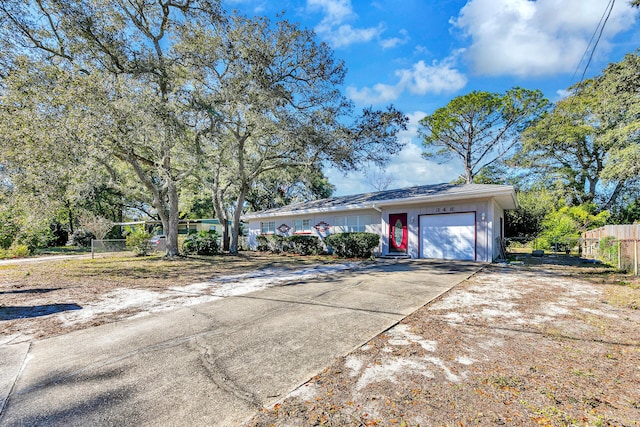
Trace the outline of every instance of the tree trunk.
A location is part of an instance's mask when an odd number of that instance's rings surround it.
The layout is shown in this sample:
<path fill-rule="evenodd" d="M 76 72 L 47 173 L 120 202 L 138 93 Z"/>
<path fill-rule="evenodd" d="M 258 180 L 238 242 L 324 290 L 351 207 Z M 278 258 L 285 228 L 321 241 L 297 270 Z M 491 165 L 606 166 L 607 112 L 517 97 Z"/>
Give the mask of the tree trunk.
<path fill-rule="evenodd" d="M 217 218 L 222 226 L 223 230 L 222 241 L 222 250 L 226 252 L 230 250 L 229 239 L 229 224 L 228 215 L 226 211 L 223 207 L 221 192 L 216 184 L 211 188 L 212 192 L 212 201 L 216 218 Z"/>
<path fill-rule="evenodd" d="M 65 204 L 67 208 L 68 214 L 69 234 L 69 236 L 72 236 L 74 232 L 73 219 L 73 214 L 70 202 L 65 200 Z"/>
<path fill-rule="evenodd" d="M 165 231 L 166 237 L 166 249 L 165 256 L 172 257 L 179 255 L 178 240 L 178 224 L 179 220 L 178 197 L 177 188 L 174 181 L 167 182 L 168 188 L 167 194 L 168 198 L 168 227 Z"/>
<path fill-rule="evenodd" d="M 232 227 L 231 240 L 231 244 L 229 250 L 230 254 L 237 254 L 238 252 L 239 237 L 240 227 L 240 219 L 242 212 L 242 207 L 244 203 L 246 192 L 245 186 L 242 186 L 239 192 L 236 202 L 236 206 L 234 212 Z"/>
<path fill-rule="evenodd" d="M 473 175 L 471 169 L 468 169 L 468 167 L 465 171 L 465 183 L 468 184 L 472 184 L 473 182 Z"/>
<path fill-rule="evenodd" d="M 222 220 L 223 230 L 223 237 L 222 235 L 223 248 L 222 248 L 224 252 L 228 252 L 230 248 L 230 231 L 229 222 L 227 218 L 226 217 Z"/>

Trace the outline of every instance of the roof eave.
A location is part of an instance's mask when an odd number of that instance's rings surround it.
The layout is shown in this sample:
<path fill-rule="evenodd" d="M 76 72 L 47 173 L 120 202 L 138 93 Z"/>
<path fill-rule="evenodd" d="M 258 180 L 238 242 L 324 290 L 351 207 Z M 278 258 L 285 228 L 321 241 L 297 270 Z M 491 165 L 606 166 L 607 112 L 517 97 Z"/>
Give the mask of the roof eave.
<path fill-rule="evenodd" d="M 241 219 L 246 220 L 286 216 L 297 216 L 321 213 L 355 210 L 372 209 L 380 211 L 381 207 L 393 205 L 408 205 L 426 202 L 433 203 L 457 200 L 463 197 L 484 198 L 495 198 L 503 209 L 507 210 L 516 208 L 517 204 L 513 187 L 508 186 L 500 190 L 494 188 L 482 190 L 478 190 L 463 192 L 458 192 L 451 194 L 441 194 L 418 196 L 410 198 L 394 199 L 332 207 L 303 209 L 299 210 L 280 211 L 262 214 L 257 213 L 244 215 Z"/>

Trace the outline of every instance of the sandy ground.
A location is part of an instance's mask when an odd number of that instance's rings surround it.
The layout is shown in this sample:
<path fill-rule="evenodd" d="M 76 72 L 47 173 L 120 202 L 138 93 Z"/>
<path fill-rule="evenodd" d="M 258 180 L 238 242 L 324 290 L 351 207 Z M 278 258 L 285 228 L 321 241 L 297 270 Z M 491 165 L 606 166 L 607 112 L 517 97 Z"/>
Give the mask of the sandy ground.
<path fill-rule="evenodd" d="M 112 288 L 104 286 L 104 292 L 88 292 L 82 296 L 82 290 L 76 290 L 62 299 L 54 296 L 60 289 L 53 287 L 29 289 L 22 286 L 18 289 L 8 286 L 9 290 L 0 290 L 0 294 L 7 303 L 0 304 L 0 325 L 4 324 L 0 334 L 0 343 L 16 343 L 58 334 L 116 320 L 145 316 L 149 314 L 212 301 L 231 296 L 241 295 L 290 282 L 308 280 L 328 275 L 336 272 L 364 267 L 359 262 L 344 262 L 338 264 L 299 266 L 295 268 L 265 268 L 240 274 L 220 275 L 205 281 L 183 285 L 147 286 L 140 287 L 127 286 L 126 282 Z M 9 304 L 9 295 L 22 297 L 20 303 Z"/>
<path fill-rule="evenodd" d="M 491 265 L 360 348 L 340 358 L 273 407 L 266 408 L 247 423 L 251 426 L 394 426 L 540 425 L 545 426 L 639 426 L 640 418 L 640 280 L 580 261 L 546 257 L 538 260 L 528 259 L 524 265 Z M 0 343 L 27 341 L 113 321 L 246 293 L 291 281 L 310 279 L 346 269 L 366 268 L 366 263 L 290 260 L 280 257 L 249 257 L 214 260 L 190 260 L 173 263 L 162 260 L 127 260 L 117 263 L 92 260 L 19 268 L 7 265 L 0 270 Z"/>
<path fill-rule="evenodd" d="M 358 426 L 381 425 L 415 426 L 518 425 L 569 426 L 640 426 L 640 290 L 634 285 L 605 274 L 598 268 L 580 268 L 550 264 L 533 266 L 490 266 L 362 347 L 340 359 L 273 407 L 267 408 L 247 424 L 253 426 Z"/>

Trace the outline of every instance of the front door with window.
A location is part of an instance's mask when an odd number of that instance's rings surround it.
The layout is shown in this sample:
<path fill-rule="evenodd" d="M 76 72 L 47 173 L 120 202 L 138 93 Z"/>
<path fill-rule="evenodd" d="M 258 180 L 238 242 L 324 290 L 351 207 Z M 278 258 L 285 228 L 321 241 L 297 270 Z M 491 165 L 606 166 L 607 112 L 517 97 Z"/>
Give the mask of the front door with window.
<path fill-rule="evenodd" d="M 408 236 L 407 223 L 407 213 L 403 213 L 399 214 L 389 214 L 389 248 L 390 252 L 399 253 L 406 253 L 407 251 Z"/>

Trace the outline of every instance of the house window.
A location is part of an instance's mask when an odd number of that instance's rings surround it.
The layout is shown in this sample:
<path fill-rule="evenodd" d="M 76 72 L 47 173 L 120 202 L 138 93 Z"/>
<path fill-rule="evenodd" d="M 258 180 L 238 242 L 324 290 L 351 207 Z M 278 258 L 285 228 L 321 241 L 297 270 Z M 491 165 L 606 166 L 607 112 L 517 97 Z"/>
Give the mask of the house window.
<path fill-rule="evenodd" d="M 266 222 L 261 222 L 260 224 L 261 234 L 275 234 L 275 221 L 270 221 Z"/>
<path fill-rule="evenodd" d="M 335 227 L 337 232 L 362 232 L 366 231 L 366 227 L 371 224 L 371 215 L 356 215 L 350 216 L 336 217 Z"/>
<path fill-rule="evenodd" d="M 294 232 L 297 233 L 310 233 L 311 231 L 311 220 L 309 219 L 301 219 L 299 220 L 295 220 L 294 223 Z"/>

